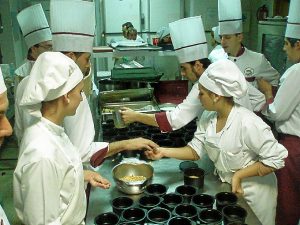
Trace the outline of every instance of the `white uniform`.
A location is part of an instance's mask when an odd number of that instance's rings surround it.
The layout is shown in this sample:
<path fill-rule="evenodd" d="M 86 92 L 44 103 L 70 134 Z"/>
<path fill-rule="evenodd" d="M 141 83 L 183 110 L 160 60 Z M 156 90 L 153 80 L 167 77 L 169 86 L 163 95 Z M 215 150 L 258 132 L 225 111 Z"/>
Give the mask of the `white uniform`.
<path fill-rule="evenodd" d="M 300 91 L 299 87 L 300 79 L 299 73 L 300 69 L 300 63 L 297 63 L 289 68 L 282 76 L 280 80 L 280 88 L 279 88 L 273 103 L 269 105 L 269 107 L 261 112 L 270 119 L 275 121 L 276 130 L 281 133 L 293 135 L 300 137 L 300 96 Z"/>
<path fill-rule="evenodd" d="M 268 81 L 273 85 L 271 86 L 278 86 L 279 77 L 279 73 L 272 67 L 270 63 L 265 57 L 263 54 L 248 50 L 245 46 L 243 54 L 237 57 L 229 56 L 228 59 L 229 59 L 235 63 L 239 68 L 246 78 L 249 83 L 250 81 L 252 85 L 257 88 L 257 84 L 255 80 L 253 79 L 258 78 L 263 78 Z"/>
<path fill-rule="evenodd" d="M 266 124 L 257 116 L 252 112 L 242 107 L 235 105 L 231 111 L 224 128 L 220 132 L 216 133 L 217 112 L 210 112 L 206 111 L 203 113 L 193 140 L 189 144 L 197 153 L 202 158 L 206 153 L 214 163 L 217 172 L 220 178 L 224 182 L 230 183 L 234 172 L 240 169 L 251 165 L 258 161 L 268 166 L 278 169 L 284 167 L 284 160 L 287 156 L 287 151 L 274 137 L 269 126 Z M 242 187 L 244 191 L 244 197 L 247 202 L 263 225 L 274 225 L 277 200 L 277 182 L 274 173 L 261 177 L 257 176 L 247 178 L 242 180 Z"/>
<path fill-rule="evenodd" d="M 174 130 L 180 129 L 191 121 L 198 116 L 199 118 L 204 110 L 204 109 L 198 97 L 199 93 L 198 82 L 193 85 L 193 86 L 186 99 L 173 110 L 165 113 L 159 113 L 155 115 L 157 123 L 162 131 L 168 132 Z M 258 108 L 259 110 L 265 103 L 265 99 L 262 93 L 248 83 L 248 94 L 244 97 L 239 99 L 235 99 L 236 103 L 252 111 Z M 250 91 L 253 97 L 255 93 L 258 97 L 254 98 L 250 98 Z M 260 99 L 260 101 L 256 102 L 253 100 L 258 100 L 256 99 Z"/>
<path fill-rule="evenodd" d="M 208 58 L 211 62 L 212 63 L 217 61 L 221 59 L 227 59 L 228 57 L 227 53 L 226 53 L 221 45 L 216 45 L 218 46 L 215 46 L 213 50 L 210 53 L 208 57 Z"/>
<path fill-rule="evenodd" d="M 22 152 L 19 158 L 17 166 L 14 173 L 13 183 L 14 191 L 14 204 L 18 215 L 24 224 L 29 225 L 47 224 L 56 225 L 84 224 L 84 218 L 86 210 L 86 201 L 84 189 L 84 181 L 82 163 L 78 153 L 65 133 L 63 128 L 42 117 L 41 120 L 26 130 L 21 145 Z"/>
<path fill-rule="evenodd" d="M 0 206 L 0 224 L 2 225 L 3 222 L 3 225 L 10 225 L 10 224 L 3 209 L 1 205 Z"/>
<path fill-rule="evenodd" d="M 67 117 L 64 119 L 64 123 L 65 131 L 71 141 L 76 148 L 79 152 L 83 162 L 89 162 L 95 153 L 99 151 L 108 147 L 108 143 L 104 142 L 93 142 L 95 134 L 94 124 L 88 102 L 86 97 L 83 93 L 83 100 L 79 105 L 74 116 Z M 19 142 L 20 143 L 24 134 L 25 129 L 33 124 L 37 121 L 37 117 L 32 116 L 30 113 L 30 108 L 27 106 L 22 108 L 19 103 L 23 95 L 29 77 L 25 77 L 20 83 L 17 89 L 15 100 L 15 123 L 14 130 L 16 135 Z M 93 166 L 98 166 L 93 163 L 92 162 Z"/>

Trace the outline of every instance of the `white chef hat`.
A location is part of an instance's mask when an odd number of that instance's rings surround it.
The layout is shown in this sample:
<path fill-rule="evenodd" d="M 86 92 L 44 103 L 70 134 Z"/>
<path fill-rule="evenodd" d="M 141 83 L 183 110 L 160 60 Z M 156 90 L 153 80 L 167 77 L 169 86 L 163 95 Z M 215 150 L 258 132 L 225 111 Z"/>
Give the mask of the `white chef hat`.
<path fill-rule="evenodd" d="M 207 89 L 211 91 L 216 94 L 227 97 L 231 97 L 240 98 L 244 96 L 247 92 L 247 83 L 244 76 L 237 66 L 231 61 L 227 59 L 223 59 L 211 64 L 204 72 L 199 79 L 199 83 Z"/>
<path fill-rule="evenodd" d="M 64 0 L 56 1 L 52 0 L 50 3 L 50 16 L 53 39 L 53 51 L 70 52 L 87 52 L 91 53 L 93 45 L 95 29 L 95 6 L 93 2 L 78 0 Z"/>
<path fill-rule="evenodd" d="M 221 43 L 221 41 L 219 33 L 219 27 L 217 26 L 213 27 L 212 26 L 212 30 L 214 35 L 214 39 L 219 43 Z"/>
<path fill-rule="evenodd" d="M 286 37 L 298 39 L 300 39 L 300 15 L 299 11 L 300 7 L 300 1 L 298 0 L 291 0 L 289 8 L 288 20 L 287 25 L 285 36 Z"/>
<path fill-rule="evenodd" d="M 160 28 L 157 32 L 157 34 L 160 40 L 161 40 L 166 36 L 170 34 L 170 30 L 169 27 L 164 27 Z"/>
<path fill-rule="evenodd" d="M 0 67 L 0 94 L 4 93 L 7 89 L 5 84 L 1 69 Z"/>
<path fill-rule="evenodd" d="M 50 28 L 45 15 L 41 4 L 36 4 L 22 10 L 17 16 L 17 19 L 26 43 L 28 49 L 33 46 L 42 42 L 48 41 L 52 40 L 52 36 Z"/>
<path fill-rule="evenodd" d="M 219 34 L 221 35 L 241 33 L 243 32 L 242 17 L 242 11 L 241 4 L 240 0 L 218 0 L 218 7 L 219 27 Z"/>
<path fill-rule="evenodd" d="M 36 106 L 35 110 L 40 110 L 41 102 L 54 100 L 67 93 L 71 90 L 83 79 L 83 75 L 80 69 L 74 61 L 60 52 L 45 52 L 40 55 L 36 61 L 30 73 L 27 85 L 24 92 L 20 102 L 20 106 Z"/>
<path fill-rule="evenodd" d="M 193 61 L 208 57 L 207 43 L 204 29 L 201 16 L 197 16 L 195 17 L 191 17 L 178 20 L 169 24 L 170 32 L 174 49 L 178 58 L 180 63 L 184 63 Z"/>

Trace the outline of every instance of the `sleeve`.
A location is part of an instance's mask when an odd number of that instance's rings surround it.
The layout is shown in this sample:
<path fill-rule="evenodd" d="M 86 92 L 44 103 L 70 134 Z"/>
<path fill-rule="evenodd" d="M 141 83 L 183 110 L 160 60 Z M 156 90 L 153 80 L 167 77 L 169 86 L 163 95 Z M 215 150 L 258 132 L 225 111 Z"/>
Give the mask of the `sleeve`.
<path fill-rule="evenodd" d="M 250 111 L 253 111 L 257 112 L 261 110 L 264 105 L 265 105 L 266 101 L 264 94 L 261 92 L 256 88 L 252 85 L 247 82 L 248 86 L 248 93 L 250 102 L 252 106 L 252 110 Z"/>
<path fill-rule="evenodd" d="M 262 53 L 261 55 L 261 60 L 257 76 L 255 77 L 262 78 L 263 78 L 270 82 L 272 86 L 278 86 L 279 76 L 279 74 L 277 70 L 273 68 L 269 61 L 266 58 Z"/>
<path fill-rule="evenodd" d="M 258 160 L 264 164 L 277 169 L 284 167 L 284 160 L 288 154 L 286 148 L 282 145 L 278 143 L 273 134 L 269 126 L 262 121 L 260 117 L 253 118 L 248 118 L 247 121 L 243 121 L 242 135 L 246 146 L 258 156 Z"/>
<path fill-rule="evenodd" d="M 206 131 L 208 125 L 211 112 L 205 111 L 204 111 L 202 115 L 200 120 L 199 120 L 197 125 L 197 129 L 194 134 L 194 138 L 188 143 L 189 146 L 194 149 L 200 158 L 204 158 L 203 157 L 206 153 L 204 146 L 204 143 Z"/>
<path fill-rule="evenodd" d="M 276 95 L 272 104 L 261 112 L 266 116 L 271 120 L 278 121 L 287 120 L 295 109 L 300 103 L 300 87 L 299 89 L 300 77 L 299 75 L 300 71 L 300 65 L 295 65 L 286 71 L 286 72 L 281 78 L 280 83 L 281 83 Z"/>
<path fill-rule="evenodd" d="M 61 224 L 60 219 L 60 187 L 61 185 L 59 181 L 61 175 L 57 169 L 58 167 L 55 162 L 53 162 L 48 159 L 43 159 L 40 161 L 28 164 L 23 167 L 23 171 L 21 179 L 22 193 L 22 199 L 24 203 L 23 222 L 28 225 L 40 225 L 44 224 L 59 225 Z"/>
<path fill-rule="evenodd" d="M 173 130 L 176 130 L 181 128 L 187 124 L 191 121 L 196 117 L 201 115 L 204 110 L 203 106 L 202 106 L 198 97 L 199 90 L 198 89 L 198 83 L 197 83 L 193 85 L 192 89 L 189 93 L 185 100 L 180 104 L 173 110 L 166 113 L 167 118 Z"/>
<path fill-rule="evenodd" d="M 16 92 L 15 105 L 15 119 L 14 128 L 14 132 L 17 138 L 18 143 L 20 146 L 20 144 L 24 130 L 23 125 L 21 119 L 21 111 L 19 101 L 18 95 L 18 91 Z"/>

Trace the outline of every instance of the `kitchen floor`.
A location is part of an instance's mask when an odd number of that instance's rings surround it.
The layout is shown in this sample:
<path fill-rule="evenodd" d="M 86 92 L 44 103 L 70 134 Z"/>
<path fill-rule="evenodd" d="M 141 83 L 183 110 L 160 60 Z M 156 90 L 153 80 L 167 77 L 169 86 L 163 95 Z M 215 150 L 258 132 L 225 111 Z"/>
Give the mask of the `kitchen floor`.
<path fill-rule="evenodd" d="M 11 225 L 20 225 L 21 223 L 16 214 L 13 204 L 13 190 L 12 186 L 13 174 L 15 167 L 17 163 L 18 151 L 17 143 L 15 137 L 13 136 L 6 139 L 4 144 L 0 151 L 0 203 L 6 214 Z"/>

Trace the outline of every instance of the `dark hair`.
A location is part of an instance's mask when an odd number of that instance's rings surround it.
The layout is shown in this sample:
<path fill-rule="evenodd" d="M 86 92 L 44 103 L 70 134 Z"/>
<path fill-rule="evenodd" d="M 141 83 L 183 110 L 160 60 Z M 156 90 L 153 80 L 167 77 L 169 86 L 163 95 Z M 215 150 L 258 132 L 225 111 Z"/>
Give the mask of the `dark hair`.
<path fill-rule="evenodd" d="M 198 60 L 187 62 L 190 63 L 193 67 L 195 65 L 196 61 L 198 61 L 202 64 L 204 69 L 208 68 L 208 67 L 211 63 L 211 61 L 207 58 L 203 58 Z"/>
<path fill-rule="evenodd" d="M 123 24 L 122 27 L 126 26 L 126 29 L 131 28 L 129 27 L 133 27 L 133 24 L 131 22 L 127 22 Z"/>
<path fill-rule="evenodd" d="M 286 38 L 290 43 L 293 48 L 297 42 L 300 41 L 299 39 L 287 37 Z"/>
<path fill-rule="evenodd" d="M 65 54 L 65 55 L 72 52 L 78 59 L 84 52 L 74 52 L 70 51 L 66 52 L 67 51 L 61 51 L 61 53 Z"/>
<path fill-rule="evenodd" d="M 36 44 L 32 46 L 28 49 L 27 54 L 27 59 L 30 60 L 36 60 L 32 57 L 31 53 L 32 55 L 32 47 L 34 47 L 38 48 L 39 46 L 39 44 Z"/>

